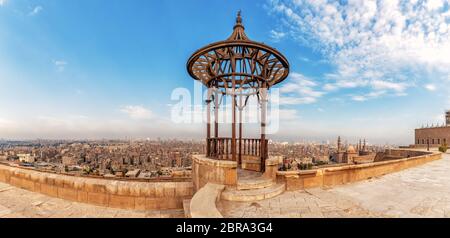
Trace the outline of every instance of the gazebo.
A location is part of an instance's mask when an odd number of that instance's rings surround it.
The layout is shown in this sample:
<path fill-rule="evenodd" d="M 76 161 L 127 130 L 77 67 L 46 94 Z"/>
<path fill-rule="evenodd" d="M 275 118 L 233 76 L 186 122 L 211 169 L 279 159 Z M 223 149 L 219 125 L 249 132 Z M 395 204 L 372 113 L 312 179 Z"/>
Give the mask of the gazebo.
<path fill-rule="evenodd" d="M 193 53 L 187 63 L 187 70 L 190 76 L 205 85 L 208 91 L 206 101 L 207 124 L 206 129 L 206 157 L 217 160 L 227 160 L 236 161 L 238 165 L 242 165 L 243 157 L 256 159 L 260 166 L 256 170 L 264 172 L 265 162 L 268 157 L 268 141 L 266 137 L 266 125 L 268 94 L 270 88 L 286 79 L 289 73 L 289 62 L 278 50 L 264 44 L 250 40 L 246 35 L 240 11 L 237 15 L 232 34 L 228 39 L 207 45 Z M 243 138 L 242 131 L 242 112 L 251 96 L 257 97 L 260 107 L 260 138 Z M 219 137 L 218 111 L 224 97 L 231 97 L 232 112 L 231 137 Z M 214 119 L 213 134 L 211 130 L 211 104 L 213 104 L 214 112 Z M 239 109 L 238 136 L 236 132 L 236 109 Z"/>

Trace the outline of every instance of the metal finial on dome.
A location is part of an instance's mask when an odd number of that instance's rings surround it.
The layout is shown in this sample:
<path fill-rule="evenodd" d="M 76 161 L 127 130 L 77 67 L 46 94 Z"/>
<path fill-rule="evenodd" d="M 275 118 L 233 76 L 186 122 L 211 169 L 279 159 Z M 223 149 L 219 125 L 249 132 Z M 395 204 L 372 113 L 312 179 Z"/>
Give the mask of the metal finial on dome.
<path fill-rule="evenodd" d="M 241 10 L 240 9 L 237 13 L 236 22 L 236 24 L 242 24 Z"/>

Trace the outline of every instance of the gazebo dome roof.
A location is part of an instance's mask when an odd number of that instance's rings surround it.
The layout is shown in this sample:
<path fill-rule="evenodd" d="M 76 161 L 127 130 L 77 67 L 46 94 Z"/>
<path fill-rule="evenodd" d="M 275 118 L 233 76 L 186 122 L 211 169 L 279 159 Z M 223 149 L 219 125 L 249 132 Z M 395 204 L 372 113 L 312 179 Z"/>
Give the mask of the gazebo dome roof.
<path fill-rule="evenodd" d="M 283 81 L 289 75 L 289 64 L 286 58 L 279 52 L 275 49 L 262 43 L 256 42 L 249 39 L 245 32 L 245 28 L 242 23 L 242 18 L 239 11 L 238 13 L 232 35 L 228 39 L 210 44 L 196 51 L 189 59 L 187 63 L 187 69 L 191 77 L 201 82 L 208 87 L 213 87 L 225 89 L 250 89 L 269 88 L 274 85 Z"/>

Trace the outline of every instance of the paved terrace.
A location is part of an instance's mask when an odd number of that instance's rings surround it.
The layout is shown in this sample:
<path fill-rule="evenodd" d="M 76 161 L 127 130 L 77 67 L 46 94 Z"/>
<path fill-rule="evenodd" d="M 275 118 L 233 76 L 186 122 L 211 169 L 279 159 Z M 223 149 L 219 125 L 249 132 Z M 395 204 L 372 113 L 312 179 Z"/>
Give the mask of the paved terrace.
<path fill-rule="evenodd" d="M 254 203 L 221 201 L 217 206 L 225 217 L 450 217 L 450 154 L 445 154 L 442 160 L 434 161 L 421 166 L 369 180 L 327 189 L 309 189 L 305 191 L 286 192 L 278 197 Z M 137 217 L 141 218 L 148 217 L 184 217 L 183 211 L 179 210 L 161 211 L 134 211 L 102 207 L 59 199 L 17 188 L 0 182 L 0 217 Z"/>
<path fill-rule="evenodd" d="M 450 217 L 450 154 L 445 154 L 441 160 L 434 161 L 418 167 L 356 183 L 325 189 L 316 188 L 303 191 L 286 192 L 279 196 L 274 198 L 257 202 L 234 202 L 222 201 L 217 205 L 224 217 L 293 217 L 297 218 L 306 217 L 432 217 Z"/>
<path fill-rule="evenodd" d="M 0 183 L 0 218 L 22 218 L 26 217 L 37 218 L 129 218 L 163 218 L 184 217 L 184 210 L 153 211 L 141 211 L 117 209 L 69 201 L 44 195 L 39 193 L 32 192 L 9 185 L 10 184 Z"/>

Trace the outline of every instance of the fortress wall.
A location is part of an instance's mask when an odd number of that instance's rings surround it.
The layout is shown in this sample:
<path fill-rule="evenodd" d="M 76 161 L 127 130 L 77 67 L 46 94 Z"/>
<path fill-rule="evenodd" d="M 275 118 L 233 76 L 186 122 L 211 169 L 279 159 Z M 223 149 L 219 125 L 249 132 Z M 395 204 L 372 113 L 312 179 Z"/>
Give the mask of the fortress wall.
<path fill-rule="evenodd" d="M 328 187 L 365 180 L 370 178 L 396 172 L 442 158 L 441 153 L 406 150 L 390 150 L 390 154 L 398 156 L 404 156 L 405 158 L 357 165 L 346 165 L 334 167 L 323 168 L 314 170 L 292 171 L 277 171 L 277 180 L 286 183 L 286 189 L 290 191 L 319 187 Z M 409 155 L 409 158 L 406 158 Z"/>
<path fill-rule="evenodd" d="M 0 165 L 0 182 L 7 183 L 28 190 L 67 200 L 109 207 L 128 209 L 145 210 L 183 209 L 183 200 L 193 196 L 193 186 L 192 182 L 152 182 L 122 181 L 94 178 L 72 176 L 48 173 L 4 165 Z"/>

